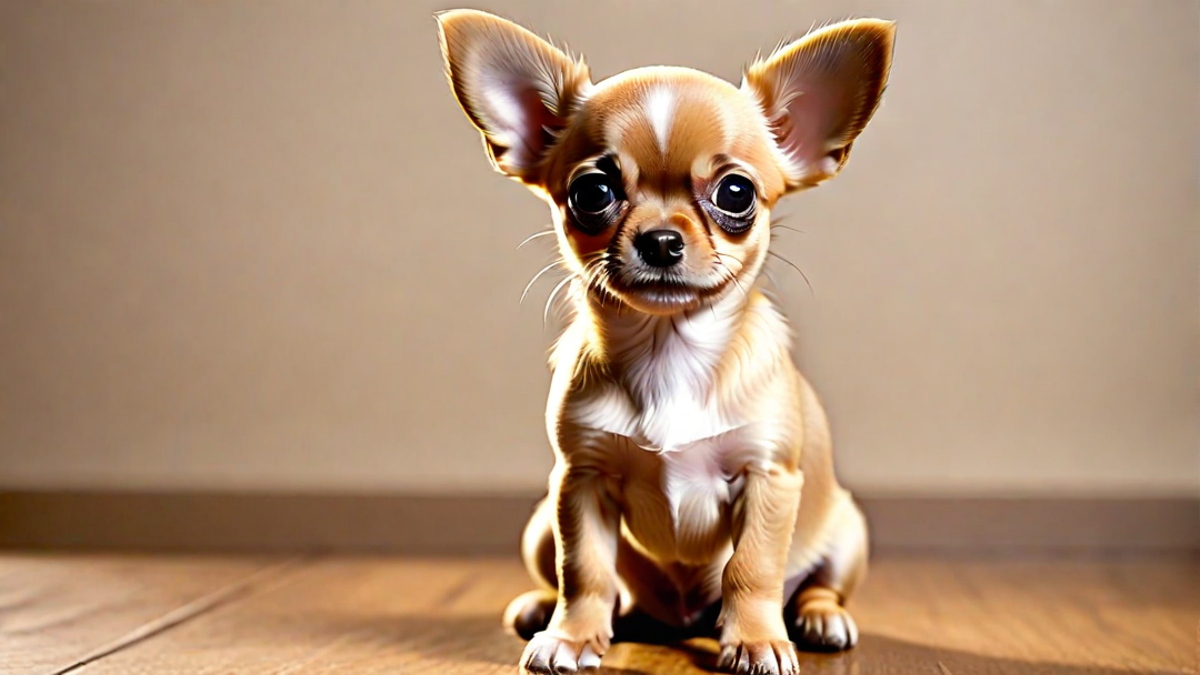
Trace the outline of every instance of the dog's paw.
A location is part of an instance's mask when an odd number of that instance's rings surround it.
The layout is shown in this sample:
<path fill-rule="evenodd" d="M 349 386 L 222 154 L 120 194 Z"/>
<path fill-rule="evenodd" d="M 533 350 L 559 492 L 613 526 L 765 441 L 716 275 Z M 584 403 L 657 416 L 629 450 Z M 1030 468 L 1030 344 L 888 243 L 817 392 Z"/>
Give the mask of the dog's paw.
<path fill-rule="evenodd" d="M 549 674 L 575 673 L 581 671 L 599 668 L 601 655 L 589 641 L 577 641 L 564 639 L 540 632 L 532 638 L 526 647 L 520 663 L 522 673 Z"/>
<path fill-rule="evenodd" d="M 800 670 L 795 647 L 789 640 L 775 641 L 747 642 L 723 645 L 718 658 L 718 668 L 725 672 L 741 675 L 798 675 Z"/>
<path fill-rule="evenodd" d="M 801 649 L 811 651 L 831 652 L 849 649 L 857 643 L 858 631 L 855 623 L 849 612 L 832 597 L 818 597 L 802 602 L 798 608 L 796 617 L 790 629 L 790 636 Z"/>
<path fill-rule="evenodd" d="M 546 590 L 534 590 L 523 594 L 514 599 L 509 605 L 504 614 L 503 623 L 505 628 L 527 641 L 532 639 L 534 635 L 546 629 L 552 615 L 557 599 L 554 591 Z"/>

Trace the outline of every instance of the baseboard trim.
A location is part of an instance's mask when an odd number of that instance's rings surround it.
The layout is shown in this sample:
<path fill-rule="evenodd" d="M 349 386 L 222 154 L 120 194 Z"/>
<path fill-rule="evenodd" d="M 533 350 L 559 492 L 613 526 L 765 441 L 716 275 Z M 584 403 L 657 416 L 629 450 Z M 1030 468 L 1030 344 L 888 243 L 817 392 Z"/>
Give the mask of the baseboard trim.
<path fill-rule="evenodd" d="M 58 549 L 251 552 L 308 551 L 389 552 L 412 554 L 515 554 L 521 530 L 537 498 L 533 495 L 450 496 L 318 494 L 34 491 L 0 491 L 0 547 L 11 549 Z M 1200 553 L 1200 498 L 944 498 L 862 495 L 860 500 L 870 524 L 874 552 L 946 550 L 970 553 L 1027 551 L 1101 553 L 1149 552 Z"/>

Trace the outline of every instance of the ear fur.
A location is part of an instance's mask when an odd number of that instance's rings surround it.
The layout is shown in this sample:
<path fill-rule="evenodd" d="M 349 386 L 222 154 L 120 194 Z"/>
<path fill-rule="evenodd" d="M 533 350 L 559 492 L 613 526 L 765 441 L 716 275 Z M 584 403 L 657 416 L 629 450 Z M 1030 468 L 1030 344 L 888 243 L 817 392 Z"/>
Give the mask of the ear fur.
<path fill-rule="evenodd" d="M 591 86 L 589 69 L 581 58 L 577 60 L 520 26 L 491 14 L 474 10 L 452 10 L 437 14 L 441 47 L 451 87 L 463 110 L 482 135 L 489 158 L 500 172 L 528 183 L 538 183 L 541 164 L 555 139 Z"/>
<path fill-rule="evenodd" d="M 778 49 L 769 57 L 752 64 L 745 72 L 742 89 L 753 97 L 764 111 L 782 157 L 789 188 L 813 186 L 836 175 L 847 161 L 852 144 L 868 123 L 878 106 L 887 83 L 893 54 L 895 23 L 871 18 L 842 22 L 822 28 Z"/>

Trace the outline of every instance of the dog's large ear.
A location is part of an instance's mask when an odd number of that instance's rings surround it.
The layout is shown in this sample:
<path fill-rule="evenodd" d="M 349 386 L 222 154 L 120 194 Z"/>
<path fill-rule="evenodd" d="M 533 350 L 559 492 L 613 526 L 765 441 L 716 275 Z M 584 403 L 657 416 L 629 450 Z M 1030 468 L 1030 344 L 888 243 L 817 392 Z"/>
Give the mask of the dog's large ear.
<path fill-rule="evenodd" d="M 537 182 L 539 166 L 572 113 L 591 85 L 589 71 L 582 59 L 577 60 L 520 26 L 490 14 L 474 10 L 451 10 L 437 15 L 441 45 L 452 89 L 463 110 L 482 134 L 489 157 L 498 171 L 527 182 Z"/>
<path fill-rule="evenodd" d="M 763 110 L 781 153 L 789 188 L 815 185 L 836 175 L 846 162 L 853 142 L 867 124 L 878 106 L 887 83 L 892 57 L 895 29 L 894 22 L 871 19 L 861 19 L 830 25 L 778 49 L 769 57 L 752 64 L 745 73 L 742 88 L 756 100 Z"/>

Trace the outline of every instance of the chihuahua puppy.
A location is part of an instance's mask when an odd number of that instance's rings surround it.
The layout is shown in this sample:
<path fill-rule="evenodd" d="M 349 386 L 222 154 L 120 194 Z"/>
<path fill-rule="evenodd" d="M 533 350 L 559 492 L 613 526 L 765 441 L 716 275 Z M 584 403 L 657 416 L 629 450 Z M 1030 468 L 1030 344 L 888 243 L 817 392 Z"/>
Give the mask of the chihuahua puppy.
<path fill-rule="evenodd" d="M 546 497 L 536 509 L 523 536 L 523 558 L 539 589 L 516 598 L 506 613 L 506 624 L 528 640 L 520 665 L 526 673 L 561 673 L 596 667 L 613 639 L 642 640 L 709 635 L 719 638 L 718 668 L 736 673 L 797 674 L 796 648 L 837 651 L 854 646 L 858 630 L 843 604 L 865 574 L 868 548 L 865 518 L 834 476 L 828 423 L 818 398 L 791 361 L 789 324 L 756 284 L 771 242 L 770 212 L 781 197 L 833 178 L 845 165 L 853 143 L 875 112 L 888 80 L 895 24 L 871 18 L 828 25 L 748 66 L 739 87 L 702 72 L 678 67 L 642 67 L 593 83 L 587 65 L 514 23 L 483 12 L 457 9 L 436 16 L 452 93 L 482 137 L 487 156 L 498 171 L 526 185 L 551 206 L 557 243 L 569 273 L 570 321 L 551 353 L 553 375 L 545 422 L 556 460 Z"/>

